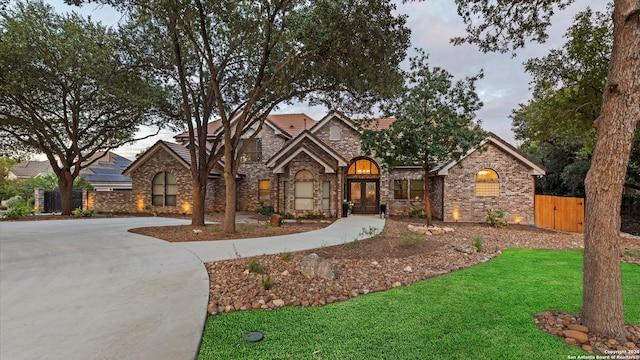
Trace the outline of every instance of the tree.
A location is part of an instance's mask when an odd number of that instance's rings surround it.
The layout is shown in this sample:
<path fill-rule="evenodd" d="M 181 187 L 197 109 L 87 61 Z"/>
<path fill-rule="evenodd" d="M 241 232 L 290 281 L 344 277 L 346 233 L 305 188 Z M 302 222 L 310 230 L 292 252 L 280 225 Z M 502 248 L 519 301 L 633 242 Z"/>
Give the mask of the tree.
<path fill-rule="evenodd" d="M 410 59 L 410 70 L 406 75 L 407 83 L 396 101 L 390 104 L 385 111 L 397 119 L 386 129 L 376 129 L 370 121 L 363 124 L 362 137 L 362 148 L 365 153 L 372 154 L 381 159 L 386 167 L 391 169 L 399 165 L 420 164 L 424 171 L 424 207 L 428 225 L 432 225 L 432 220 L 429 183 L 429 173 L 433 163 L 450 159 L 458 160 L 472 148 L 479 145 L 485 134 L 479 126 L 479 121 L 475 122 L 475 112 L 483 106 L 475 92 L 475 82 L 482 77 L 482 73 L 473 77 L 467 78 L 463 81 L 452 82 L 453 76 L 443 69 L 437 67 L 430 69 L 427 63 L 427 56 L 419 49 L 419 56 Z"/>
<path fill-rule="evenodd" d="M 513 112 L 512 117 L 513 130 L 517 139 L 524 141 L 521 150 L 543 163 L 548 170 L 547 175 L 540 179 L 536 179 L 536 189 L 538 193 L 547 194 L 584 197 L 584 181 L 588 168 L 596 137 L 596 132 L 592 125 L 600 112 L 601 102 L 612 43 L 612 28 L 606 14 L 594 13 L 589 9 L 576 15 L 574 23 L 565 34 L 567 41 L 561 49 L 551 50 L 547 56 L 528 60 L 525 64 L 525 70 L 533 76 L 533 99 Z"/>
<path fill-rule="evenodd" d="M 243 151 L 258 134 L 268 114 L 280 105 L 294 100 L 326 105 L 330 108 L 340 107 L 345 111 L 363 111 L 401 81 L 398 70 L 409 42 L 409 34 L 404 17 L 393 15 L 394 7 L 390 1 L 366 0 L 348 1 L 344 0 L 294 1 L 268 0 L 249 2 L 202 0 L 168 1 L 143 1 L 103 0 L 129 15 L 132 35 L 144 40 L 149 46 L 142 50 L 156 54 L 158 61 L 154 66 L 167 80 L 178 87 L 184 123 L 187 129 L 194 204 L 192 218 L 192 225 L 203 225 L 207 179 L 213 167 L 222 161 L 226 200 L 224 227 L 227 232 L 235 232 L 236 179 Z M 210 134 L 207 123 L 217 118 L 222 126 Z"/>
<path fill-rule="evenodd" d="M 128 54 L 122 51 L 123 47 L 117 32 L 85 19 L 74 13 L 67 15 L 56 14 L 51 6 L 38 2 L 18 2 L 12 9 L 0 12 L 0 139 L 4 149 L 19 147 L 44 154 L 53 168 L 62 197 L 62 214 L 70 214 L 73 209 L 72 191 L 74 181 L 82 169 L 92 164 L 87 160 L 100 151 L 110 150 L 136 140 L 133 136 L 140 125 L 157 122 L 167 99 L 159 82 L 153 78 L 145 68 L 131 62 Z"/>
<path fill-rule="evenodd" d="M 626 171 L 634 141 L 634 136 L 640 117 L 640 77 L 637 70 L 640 66 L 640 58 L 636 55 L 640 45 L 640 3 L 635 0 L 615 0 L 612 16 L 613 24 L 613 43 L 600 114 L 594 124 L 597 134 L 590 167 L 585 180 L 586 199 L 585 220 L 585 235 L 582 322 L 594 333 L 604 337 L 625 340 L 620 264 L 620 206 Z M 527 40 L 542 41 L 547 37 L 545 32 L 556 5 L 563 10 L 572 0 L 539 0 L 523 2 L 511 2 L 503 6 L 494 6 L 491 0 L 456 0 L 458 11 L 467 25 L 467 37 L 453 39 L 458 44 L 466 42 L 477 44 L 482 51 L 513 51 L 524 46 Z"/>

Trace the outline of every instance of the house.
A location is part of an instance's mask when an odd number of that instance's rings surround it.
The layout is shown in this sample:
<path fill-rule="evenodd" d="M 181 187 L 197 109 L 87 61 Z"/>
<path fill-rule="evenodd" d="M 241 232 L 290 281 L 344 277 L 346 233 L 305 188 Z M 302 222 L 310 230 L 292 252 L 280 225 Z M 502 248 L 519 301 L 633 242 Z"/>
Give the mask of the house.
<path fill-rule="evenodd" d="M 98 152 L 84 163 L 94 162 L 81 170 L 79 176 L 88 182 L 98 191 L 129 190 L 132 188 L 132 180 L 121 173 L 132 163 L 132 161 L 108 150 L 107 152 Z M 7 176 L 9 180 L 43 177 L 54 173 L 49 161 L 24 161 L 12 166 Z"/>
<path fill-rule="evenodd" d="M 15 164 L 11 166 L 7 175 L 7 180 L 26 179 L 39 177 L 43 177 L 53 173 L 53 170 L 49 162 L 50 161 L 32 161 L 28 160 Z"/>
<path fill-rule="evenodd" d="M 122 174 L 125 169 L 131 165 L 132 161 L 111 151 L 105 152 L 98 152 L 90 159 L 86 163 L 96 160 L 90 165 L 81 170 L 79 176 L 88 182 L 94 187 L 96 191 L 107 191 L 130 190 L 132 187 L 132 182 L 130 178 Z"/>
<path fill-rule="evenodd" d="M 269 115 L 259 134 L 251 142 L 243 155 L 237 179 L 236 209 L 253 211 L 261 206 L 273 206 L 275 211 L 300 216 L 311 213 L 334 217 L 343 215 L 343 200 L 352 201 L 354 214 L 378 214 L 381 202 L 385 202 L 391 214 L 402 214 L 412 207 L 422 208 L 424 199 L 424 171 L 418 166 L 397 167 L 389 172 L 383 170 L 379 159 L 365 156 L 361 151 L 359 132 L 353 120 L 338 112 L 331 112 L 318 122 L 304 114 Z M 534 178 L 545 174 L 544 168 L 494 134 L 490 133 L 478 148 L 470 151 L 458 162 L 443 162 L 429 173 L 433 217 L 447 221 L 485 221 L 486 210 L 497 209 L 505 210 L 509 222 L 534 223 Z M 186 133 L 175 136 L 178 143 L 158 142 L 124 171 L 124 175 L 132 178 L 132 210 L 141 211 L 150 205 L 166 213 L 189 213 L 192 202 L 189 156 L 186 147 Z M 206 203 L 207 211 L 223 211 L 225 203 L 225 181 L 220 175 L 221 168 L 215 168 L 209 175 Z M 394 119 L 379 119 L 376 124 L 381 128 L 388 127 Z M 221 127 L 218 120 L 209 124 L 210 135 Z"/>

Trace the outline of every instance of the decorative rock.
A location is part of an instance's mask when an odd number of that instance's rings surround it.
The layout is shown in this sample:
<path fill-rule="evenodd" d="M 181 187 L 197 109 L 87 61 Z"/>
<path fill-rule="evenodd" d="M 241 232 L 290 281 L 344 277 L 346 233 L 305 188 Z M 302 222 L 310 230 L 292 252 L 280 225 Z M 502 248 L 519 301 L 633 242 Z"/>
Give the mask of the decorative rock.
<path fill-rule="evenodd" d="M 462 245 L 459 245 L 454 248 L 454 249 L 459 252 L 461 252 L 467 254 L 473 254 L 477 251 L 476 250 L 474 247 Z"/>
<path fill-rule="evenodd" d="M 403 269 L 405 272 L 412 272 L 412 267 L 410 266 L 408 266 Z"/>
<path fill-rule="evenodd" d="M 567 337 L 566 339 L 565 337 L 565 343 L 571 345 L 575 345 L 577 344 L 577 340 L 576 339 Z"/>
<path fill-rule="evenodd" d="M 273 301 L 273 305 L 278 308 L 283 307 L 285 304 L 284 300 L 278 299 L 274 300 Z"/>
<path fill-rule="evenodd" d="M 288 270 L 286 270 L 282 272 L 281 275 L 282 276 L 289 276 L 289 274 Z"/>
<path fill-rule="evenodd" d="M 302 274 L 309 278 L 318 277 L 323 278 L 328 280 L 332 280 L 336 277 L 330 265 L 327 260 L 321 257 L 314 253 L 307 255 L 302 259 L 301 270 Z"/>
<path fill-rule="evenodd" d="M 453 228 L 445 227 L 441 229 L 447 234 L 452 233 L 455 231 Z"/>
<path fill-rule="evenodd" d="M 399 282 L 394 282 L 392 286 L 394 288 L 402 286 L 403 285 Z"/>
<path fill-rule="evenodd" d="M 429 232 L 434 235 L 440 235 L 445 234 L 445 232 L 442 228 L 436 227 L 431 227 L 427 229 L 429 230 Z"/>
<path fill-rule="evenodd" d="M 582 346 L 581 348 L 585 351 L 589 353 L 592 353 L 593 352 L 593 348 L 589 345 L 585 345 L 587 344 L 583 345 Z"/>
<path fill-rule="evenodd" d="M 197 235 L 203 232 L 201 229 L 193 229 L 193 233 L 195 233 Z"/>
<path fill-rule="evenodd" d="M 245 275 L 249 275 L 250 271 L 247 269 L 242 273 Z"/>
<path fill-rule="evenodd" d="M 564 334 L 565 337 L 574 339 L 579 343 L 584 343 L 588 341 L 589 340 L 587 334 L 584 333 L 579 331 L 573 330 L 566 330 Z"/>
<path fill-rule="evenodd" d="M 270 224 L 274 226 L 281 226 L 281 224 L 282 220 L 281 215 L 277 214 L 273 213 L 275 214 L 271 214 L 270 219 Z"/>
<path fill-rule="evenodd" d="M 215 305 L 213 303 L 209 303 L 207 309 L 208 314 L 213 314 L 217 310 L 217 306 L 213 306 Z"/>
<path fill-rule="evenodd" d="M 579 331 L 586 334 L 589 332 L 587 327 L 582 325 L 576 324 L 571 324 L 567 326 L 569 330 L 574 330 Z"/>

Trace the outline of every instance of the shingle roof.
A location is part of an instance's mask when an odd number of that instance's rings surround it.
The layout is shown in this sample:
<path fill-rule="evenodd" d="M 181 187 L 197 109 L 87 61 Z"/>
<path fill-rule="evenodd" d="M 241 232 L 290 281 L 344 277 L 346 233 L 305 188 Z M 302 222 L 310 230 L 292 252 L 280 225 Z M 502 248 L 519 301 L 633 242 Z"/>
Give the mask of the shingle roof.
<path fill-rule="evenodd" d="M 48 161 L 26 161 L 13 165 L 10 169 L 11 173 L 18 179 L 32 178 L 38 176 L 44 176 L 53 173 L 52 167 Z"/>
<path fill-rule="evenodd" d="M 312 128 L 318 121 L 303 113 L 297 113 L 295 114 L 271 114 L 266 117 L 268 121 L 279 129 L 294 138 L 301 134 L 304 131 Z"/>

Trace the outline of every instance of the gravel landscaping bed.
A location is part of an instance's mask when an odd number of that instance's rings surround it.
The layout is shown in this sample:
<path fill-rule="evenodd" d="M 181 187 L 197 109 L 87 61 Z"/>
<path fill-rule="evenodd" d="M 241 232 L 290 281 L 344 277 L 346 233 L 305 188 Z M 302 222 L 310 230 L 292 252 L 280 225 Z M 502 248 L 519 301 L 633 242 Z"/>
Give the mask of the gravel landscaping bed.
<path fill-rule="evenodd" d="M 556 232 L 523 225 L 512 225 L 505 228 L 492 228 L 485 224 L 445 224 L 455 230 L 452 234 L 425 236 L 421 243 L 409 244 L 406 228 L 408 224 L 421 222 L 416 219 L 391 219 L 387 220 L 384 232 L 380 235 L 370 239 L 302 252 L 267 255 L 216 262 L 206 264 L 211 279 L 209 314 L 254 309 L 274 309 L 284 306 L 321 306 L 372 292 L 382 291 L 399 286 L 406 286 L 418 281 L 485 262 L 500 254 L 503 249 L 511 248 L 566 249 L 582 249 L 583 234 Z M 328 260 L 335 274 L 334 280 L 318 278 L 309 279 L 301 273 L 302 258 L 309 253 L 315 253 Z M 640 238 L 627 236 L 622 238 L 622 248 L 628 251 L 640 251 Z M 455 250 L 461 245 L 470 248 L 476 238 L 482 238 L 482 251 L 469 254 Z M 626 254 L 621 260 L 640 265 L 640 258 Z M 252 262 L 263 269 L 264 274 L 248 271 Z"/>

